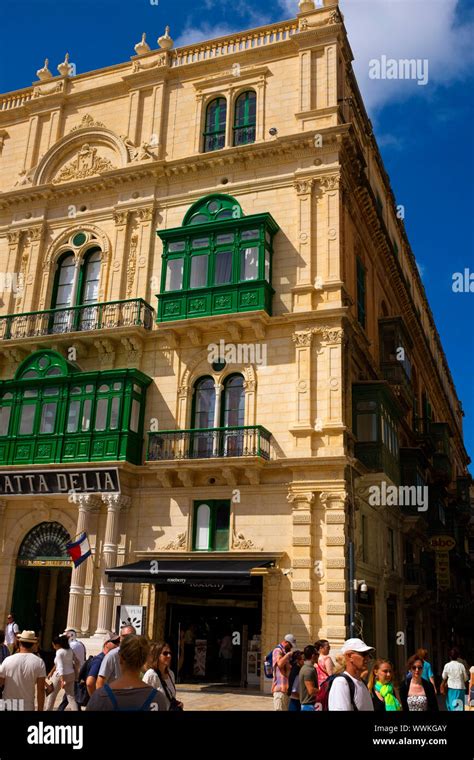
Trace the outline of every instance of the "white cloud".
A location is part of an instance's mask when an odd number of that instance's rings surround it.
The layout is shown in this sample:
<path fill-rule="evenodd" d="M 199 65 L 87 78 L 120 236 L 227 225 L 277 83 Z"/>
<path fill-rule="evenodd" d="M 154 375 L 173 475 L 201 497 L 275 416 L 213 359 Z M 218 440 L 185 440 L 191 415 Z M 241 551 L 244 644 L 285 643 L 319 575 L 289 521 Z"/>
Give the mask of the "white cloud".
<path fill-rule="evenodd" d="M 462 78 L 468 73 L 474 60 L 474 50 L 472 43 L 474 24 L 472 20 L 458 20 L 456 16 L 459 0 L 340 0 L 340 7 L 343 12 L 350 43 L 355 57 L 354 66 L 361 91 L 369 111 L 377 110 L 388 102 L 399 101 L 412 96 L 431 95 L 434 87 Z M 382 55 L 396 59 L 427 59 L 429 63 L 429 83 L 425 86 L 419 86 L 416 81 L 400 79 L 386 80 L 373 80 L 369 78 L 369 60 L 379 59 Z"/>
<path fill-rule="evenodd" d="M 197 43 L 204 40 L 208 40 L 223 36 L 239 31 L 241 24 L 237 24 L 233 26 L 224 23 L 213 26 L 209 23 L 204 22 L 199 27 L 187 26 L 175 41 L 175 47 L 180 47 Z"/>

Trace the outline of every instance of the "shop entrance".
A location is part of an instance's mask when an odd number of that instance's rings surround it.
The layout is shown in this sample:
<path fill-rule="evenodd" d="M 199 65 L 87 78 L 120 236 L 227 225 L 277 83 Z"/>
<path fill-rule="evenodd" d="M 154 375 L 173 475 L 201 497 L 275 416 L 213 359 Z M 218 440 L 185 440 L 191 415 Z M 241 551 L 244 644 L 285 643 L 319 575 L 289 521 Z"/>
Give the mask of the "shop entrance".
<path fill-rule="evenodd" d="M 172 648 L 173 654 L 173 669 L 179 682 L 206 682 L 229 684 L 236 686 L 259 685 L 261 656 L 260 645 L 261 621 L 261 600 L 254 598 L 245 599 L 241 598 L 193 599 L 170 597 L 167 605 L 166 636 Z"/>
<path fill-rule="evenodd" d="M 71 578 L 71 561 L 65 547 L 70 538 L 63 526 L 54 522 L 44 522 L 34 527 L 26 536 L 21 545 L 18 556 L 11 607 L 20 630 L 34 630 L 39 637 L 40 648 L 47 652 L 52 650 L 52 637 L 63 632 L 66 626 Z"/>

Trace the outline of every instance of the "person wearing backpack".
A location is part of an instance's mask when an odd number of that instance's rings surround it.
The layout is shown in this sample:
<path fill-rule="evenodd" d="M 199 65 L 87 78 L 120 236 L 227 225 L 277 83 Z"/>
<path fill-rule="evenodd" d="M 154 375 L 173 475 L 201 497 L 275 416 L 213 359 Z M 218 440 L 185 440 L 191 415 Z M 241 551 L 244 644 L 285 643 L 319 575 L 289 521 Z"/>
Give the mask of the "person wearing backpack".
<path fill-rule="evenodd" d="M 129 634 L 121 640 L 119 656 L 121 675 L 110 684 L 106 684 L 94 692 L 87 706 L 85 711 L 166 711 L 168 707 L 166 697 L 156 689 L 142 682 L 139 675 L 149 656 L 150 647 L 146 637 Z"/>
<path fill-rule="evenodd" d="M 90 698 L 96 689 L 97 681 L 102 663 L 104 659 L 109 652 L 118 648 L 120 644 L 120 635 L 110 631 L 106 635 L 104 641 L 102 652 L 93 657 L 90 665 L 87 671 L 85 682 L 86 687 L 89 698 Z"/>
<path fill-rule="evenodd" d="M 341 651 L 345 658 L 345 671 L 326 680 L 331 682 L 329 686 L 328 711 L 374 711 L 374 707 L 370 693 L 365 684 L 361 679 L 361 675 L 366 668 L 370 656 L 374 654 L 374 648 L 367 645 L 359 638 L 352 638 L 345 641 Z"/>
<path fill-rule="evenodd" d="M 272 661 L 273 675 L 272 690 L 274 711 L 287 711 L 289 706 L 289 698 L 288 694 L 289 678 L 291 667 L 290 663 L 293 651 L 296 646 L 296 638 L 291 634 L 287 634 L 284 639 L 272 652 Z"/>

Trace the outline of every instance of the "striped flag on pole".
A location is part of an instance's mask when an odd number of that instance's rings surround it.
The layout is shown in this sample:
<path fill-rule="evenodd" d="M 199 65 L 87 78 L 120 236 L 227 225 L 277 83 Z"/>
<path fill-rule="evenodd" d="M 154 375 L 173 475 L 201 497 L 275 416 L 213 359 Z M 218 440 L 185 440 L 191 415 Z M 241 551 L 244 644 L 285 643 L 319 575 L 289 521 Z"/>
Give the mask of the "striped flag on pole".
<path fill-rule="evenodd" d="M 87 535 L 84 531 L 77 540 L 70 542 L 66 545 L 66 549 L 72 560 L 76 568 L 91 555 L 90 546 Z"/>

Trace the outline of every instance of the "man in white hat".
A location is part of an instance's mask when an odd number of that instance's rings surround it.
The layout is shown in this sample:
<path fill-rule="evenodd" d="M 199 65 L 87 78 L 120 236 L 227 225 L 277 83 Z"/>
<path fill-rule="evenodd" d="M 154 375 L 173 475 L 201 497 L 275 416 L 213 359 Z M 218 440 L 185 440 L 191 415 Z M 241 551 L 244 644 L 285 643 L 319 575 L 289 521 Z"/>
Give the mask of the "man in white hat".
<path fill-rule="evenodd" d="M 44 690 L 46 674 L 45 664 L 41 658 L 33 653 L 37 638 L 34 631 L 25 630 L 18 636 L 19 646 L 19 652 L 6 658 L 0 666 L 0 685 L 4 684 L 3 700 L 22 700 L 17 707 L 26 711 L 33 711 L 35 707 L 35 687 L 36 685 L 37 707 L 38 711 L 43 711 L 45 694 Z"/>
<path fill-rule="evenodd" d="M 367 663 L 370 656 L 375 652 L 374 648 L 367 645 L 359 638 L 351 638 L 345 641 L 341 649 L 341 653 L 345 658 L 345 671 L 338 677 L 334 679 L 329 692 L 328 705 L 329 711 L 374 711 L 372 699 L 366 685 L 361 679 L 362 672 L 367 669 Z"/>

